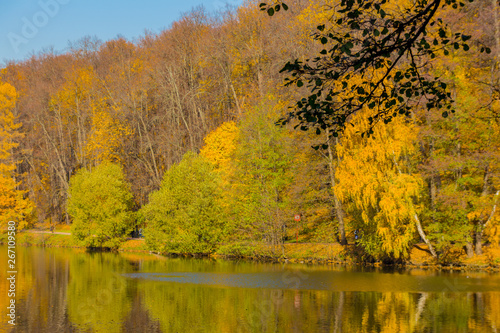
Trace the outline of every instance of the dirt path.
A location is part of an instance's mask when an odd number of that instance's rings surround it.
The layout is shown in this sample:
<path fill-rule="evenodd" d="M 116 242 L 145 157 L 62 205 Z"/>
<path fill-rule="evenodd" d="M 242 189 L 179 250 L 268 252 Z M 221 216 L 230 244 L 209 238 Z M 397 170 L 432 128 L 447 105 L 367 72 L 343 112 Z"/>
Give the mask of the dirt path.
<path fill-rule="evenodd" d="M 41 233 L 54 234 L 67 235 L 71 235 L 71 233 L 67 232 L 61 232 L 53 231 L 55 232 L 47 231 L 30 230 L 25 231 L 31 233 Z"/>

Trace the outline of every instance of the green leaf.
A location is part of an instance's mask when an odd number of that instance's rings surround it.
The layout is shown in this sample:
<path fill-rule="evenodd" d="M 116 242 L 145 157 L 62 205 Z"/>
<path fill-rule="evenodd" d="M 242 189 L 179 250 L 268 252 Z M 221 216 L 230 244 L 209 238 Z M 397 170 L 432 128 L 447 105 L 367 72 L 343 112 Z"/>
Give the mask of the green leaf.
<path fill-rule="evenodd" d="M 282 3 L 282 6 L 285 11 L 286 11 L 290 8 L 284 3 Z"/>
<path fill-rule="evenodd" d="M 267 12 L 269 16 L 273 16 L 275 12 L 273 8 L 269 8 L 267 11 Z"/>
<path fill-rule="evenodd" d="M 298 80 L 297 83 L 297 87 L 302 87 L 303 86 L 303 82 L 300 80 Z"/>
<path fill-rule="evenodd" d="M 442 113 L 442 117 L 445 118 L 449 117 L 448 116 L 448 112 L 446 111 L 445 111 Z"/>
<path fill-rule="evenodd" d="M 322 44 L 326 44 L 328 41 L 329 40 L 325 37 L 322 37 L 320 40 L 320 41 Z"/>

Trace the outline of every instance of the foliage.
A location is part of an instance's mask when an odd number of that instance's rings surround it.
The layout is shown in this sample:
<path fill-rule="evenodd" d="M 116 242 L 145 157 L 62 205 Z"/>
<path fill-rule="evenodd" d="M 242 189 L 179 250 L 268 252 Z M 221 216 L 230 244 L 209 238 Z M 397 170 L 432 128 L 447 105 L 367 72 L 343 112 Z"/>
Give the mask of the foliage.
<path fill-rule="evenodd" d="M 214 251 L 225 234 L 225 221 L 223 211 L 221 207 L 221 198 L 220 179 L 213 169 L 213 165 L 203 157 L 191 152 L 187 152 L 180 163 L 171 167 L 165 174 L 160 189 L 150 195 L 150 202 L 140 210 L 141 219 L 146 223 L 145 234 L 146 243 L 151 250 L 164 253 L 210 253 Z"/>
<path fill-rule="evenodd" d="M 237 228 L 241 237 L 256 240 L 264 240 L 275 246 L 280 245 L 285 234 L 286 223 L 292 219 L 293 215 L 290 209 L 290 201 L 288 190 L 293 179 L 291 166 L 290 143 L 284 130 L 273 125 L 272 120 L 277 111 L 266 105 L 263 105 L 247 111 L 240 124 L 240 134 L 235 159 L 236 170 L 233 185 L 234 197 L 237 201 L 233 208 L 238 221 Z"/>
<path fill-rule="evenodd" d="M 199 153 L 213 164 L 215 170 L 221 173 L 221 176 L 227 180 L 231 177 L 232 171 L 232 160 L 236 149 L 236 145 L 239 134 L 239 129 L 234 121 L 225 122 L 212 132 L 209 133 L 204 139 L 205 144 Z"/>
<path fill-rule="evenodd" d="M 363 246 L 367 253 L 377 258 L 391 257 L 396 259 L 408 257 L 410 248 L 413 244 L 416 232 L 414 216 L 418 211 L 419 198 L 424 184 L 409 161 L 414 159 L 417 154 L 415 126 L 401 118 L 395 119 L 393 123 L 387 125 L 379 124 L 375 126 L 372 136 L 363 138 L 359 135 L 359 131 L 365 131 L 370 125 L 365 114 L 360 114 L 353 121 L 356 127 L 348 126 L 337 148 L 342 160 L 336 172 L 339 181 L 335 191 L 341 201 L 347 205 L 350 214 L 349 219 L 352 229 L 357 229 L 359 238 L 358 242 Z"/>
<path fill-rule="evenodd" d="M 72 235 L 79 244 L 91 248 L 97 247 L 116 248 L 124 241 L 133 229 L 135 220 L 132 210 L 133 200 L 129 185 L 126 180 L 121 166 L 110 163 L 104 163 L 99 165 L 92 170 L 84 169 L 79 170 L 70 180 L 69 196 L 67 210 L 73 221 L 72 228 Z"/>
<path fill-rule="evenodd" d="M 23 125 L 17 122 L 15 117 L 12 112 L 18 97 L 15 89 L 11 84 L 0 82 L 0 226 L 7 226 L 8 221 L 13 221 L 17 223 L 17 228 L 21 230 L 28 227 L 32 221 L 32 215 L 34 208 L 32 201 L 25 197 L 26 191 L 19 189 L 21 183 L 17 178 L 19 176 L 16 171 L 16 167 L 19 162 L 15 160 L 12 153 L 15 148 L 19 146 L 18 142 L 23 136 L 18 129 Z"/>
<path fill-rule="evenodd" d="M 304 130 L 313 127 L 318 131 L 331 129 L 334 136 L 344 130 L 346 124 L 350 122 L 352 115 L 366 108 L 373 110 L 368 119 L 371 126 L 366 130 L 368 135 L 372 134 L 372 127 L 379 119 L 388 122 L 399 114 L 409 115 L 414 106 L 423 103 L 430 109 L 442 109 L 445 118 L 452 109 L 453 102 L 446 83 L 438 77 L 425 76 L 426 61 L 442 54 L 448 55 L 452 49 L 470 50 L 467 42 L 472 36 L 459 33 L 453 33 L 437 14 L 440 7 L 463 7 L 465 3 L 455 0 L 422 0 L 409 2 L 401 1 L 396 3 L 384 0 L 371 1 L 353 0 L 344 0 L 328 8 L 331 14 L 329 22 L 318 25 L 314 38 L 323 45 L 323 49 L 315 57 L 302 61 L 298 59 L 287 63 L 281 71 L 292 74 L 287 79 L 286 85 L 296 84 L 299 88 L 306 84 L 309 95 L 299 100 L 288 118 L 281 119 L 284 124 L 295 118 L 299 121 L 300 128 Z M 360 77 L 361 81 L 352 82 L 351 77 Z M 354 93 L 346 96 L 342 91 L 348 91 Z M 483 48 L 485 52 L 490 52 L 490 48 Z M 273 14 L 272 7 L 267 13 Z"/>
<path fill-rule="evenodd" d="M 434 238 L 437 248 L 442 248 L 443 252 L 475 244 L 477 255 L 482 253 L 481 245 L 484 231 L 491 237 L 492 244 L 496 245 L 494 228 L 497 224 L 498 213 L 495 214 L 496 191 L 500 188 L 500 154 L 500 129 L 494 105 L 484 106 L 484 102 L 491 98 L 491 88 L 479 83 L 487 81 L 491 74 L 489 69 L 476 64 L 472 65 L 465 63 L 466 59 L 464 53 L 456 52 L 436 69 L 452 82 L 456 93 L 456 113 L 446 119 L 435 118 L 427 114 L 419 114 L 426 132 L 421 138 L 426 157 L 425 162 L 422 166 L 422 174 L 429 181 L 431 189 L 431 199 L 425 208 L 430 219 L 433 232 L 429 237 Z"/>
<path fill-rule="evenodd" d="M 79 161 L 87 161 L 98 163 L 106 161 L 111 162 L 115 162 L 119 161 L 121 146 L 124 139 L 131 134 L 131 130 L 116 117 L 114 117 L 119 110 L 119 105 L 114 104 L 110 105 L 103 96 L 99 94 L 99 83 L 95 71 L 90 67 L 75 70 L 67 74 L 67 81 L 56 94 L 52 96 L 50 103 L 51 108 L 53 112 L 62 118 L 62 123 L 68 125 L 75 119 L 78 125 L 77 131 L 79 138 L 75 138 L 76 142 Z M 82 127 L 89 118 L 91 126 L 86 142 L 82 142 Z"/>
<path fill-rule="evenodd" d="M 180 231 L 214 234 L 228 245 L 242 241 L 275 250 L 298 231 L 302 241 L 342 241 L 343 229 L 350 244 L 357 229 L 370 229 L 375 256 L 405 256 L 404 249 L 418 239 L 413 227 L 428 234 L 426 245 L 434 245 L 441 260 L 474 248 L 478 255 L 485 244 L 489 249 L 499 244 L 500 208 L 499 92 L 500 6 L 497 1 L 477 1 L 461 6 L 458 0 L 386 0 L 269 0 L 267 7 L 251 1 L 226 12 L 212 15 L 199 8 L 187 14 L 159 34 L 147 33 L 133 42 L 120 38 L 104 42 L 89 37 L 75 42 L 66 54 L 40 53 L 23 62 L 8 62 L 0 71 L 2 86 L 2 130 L 0 134 L 1 202 L 7 203 L 22 227 L 34 220 L 50 223 L 71 222 L 66 211 L 71 176 L 82 168 L 92 168 L 106 161 L 121 163 L 137 207 L 147 205 L 149 195 L 160 188 L 165 171 L 174 169 L 187 151 L 198 151 L 212 164 L 209 179 L 220 178 L 209 196 L 220 214 L 223 227 L 213 221 L 214 229 L 185 226 L 178 216 Z M 344 170 L 343 182 L 354 186 L 341 191 L 349 200 L 340 203 L 334 190 L 342 189 L 334 172 L 343 162 L 335 145 L 348 139 L 342 137 L 343 123 L 356 122 L 351 142 L 338 145 L 353 166 Z M 408 142 L 398 160 L 402 175 L 398 174 L 386 155 L 380 153 L 396 142 Z M 288 127 L 278 129 L 273 125 L 280 118 L 289 124 L 313 131 L 288 131 Z M 393 205 L 392 218 L 380 208 L 383 196 Z M 363 133 L 386 139 L 379 143 L 364 140 Z M 174 199 L 186 206 L 175 210 L 187 215 L 188 199 Z M 397 124 L 385 130 L 376 127 L 391 120 Z M 366 225 L 360 213 L 366 209 L 372 221 Z M 413 210 L 422 223 L 406 219 Z M 169 234 L 175 230 L 158 215 Z M 287 116 L 286 106 L 301 103 Z M 403 139 L 399 134 L 407 133 L 409 124 L 413 132 Z M 301 222 L 293 222 L 293 214 L 301 214 Z M 150 239 L 167 234 L 150 232 Z M 196 246 L 181 251 L 200 251 Z M 158 250 L 166 243 L 158 239 Z M 362 154 L 372 150 L 372 158 Z M 287 75 L 289 86 L 282 84 Z M 357 115 L 367 117 L 363 123 Z"/>

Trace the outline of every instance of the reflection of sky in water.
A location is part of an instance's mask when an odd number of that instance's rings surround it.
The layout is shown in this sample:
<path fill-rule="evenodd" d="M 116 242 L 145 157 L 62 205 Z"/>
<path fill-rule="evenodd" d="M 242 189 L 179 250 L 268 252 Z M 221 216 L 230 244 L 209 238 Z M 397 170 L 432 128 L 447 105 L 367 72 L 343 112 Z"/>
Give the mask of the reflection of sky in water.
<path fill-rule="evenodd" d="M 464 274 L 452 274 L 444 276 L 424 275 L 368 273 L 354 272 L 311 271 L 286 270 L 279 272 L 244 273 L 196 272 L 146 273 L 134 273 L 124 274 L 125 277 L 153 281 L 170 282 L 188 284 L 194 284 L 224 287 L 243 288 L 292 289 L 315 290 L 348 291 L 404 292 L 483 292 L 500 290 L 500 277 L 470 278 Z"/>

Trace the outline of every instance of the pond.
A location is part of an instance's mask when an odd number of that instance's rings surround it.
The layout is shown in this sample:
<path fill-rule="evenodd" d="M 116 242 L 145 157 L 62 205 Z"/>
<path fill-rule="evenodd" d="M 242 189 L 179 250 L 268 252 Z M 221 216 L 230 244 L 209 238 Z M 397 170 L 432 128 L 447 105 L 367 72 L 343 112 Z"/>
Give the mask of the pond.
<path fill-rule="evenodd" d="M 87 253 L 81 250 L 28 247 L 16 247 L 16 326 L 8 324 L 9 288 L 6 246 L 0 246 L 1 279 L 0 285 L 1 332 L 258 332 L 497 332 L 500 328 L 500 275 L 474 272 L 463 273 L 416 270 L 393 271 L 378 269 L 349 268 L 337 266 L 314 266 L 203 259 L 167 258 L 153 255 L 121 253 Z"/>

